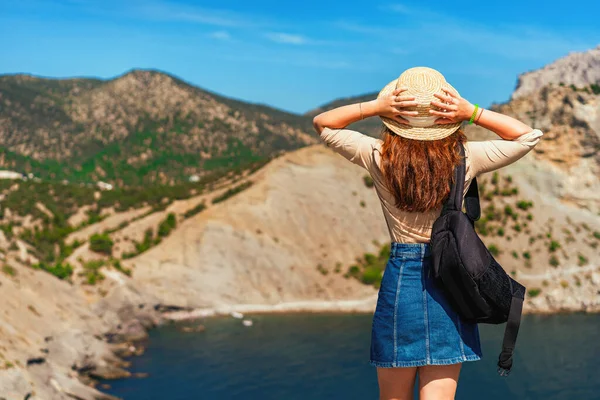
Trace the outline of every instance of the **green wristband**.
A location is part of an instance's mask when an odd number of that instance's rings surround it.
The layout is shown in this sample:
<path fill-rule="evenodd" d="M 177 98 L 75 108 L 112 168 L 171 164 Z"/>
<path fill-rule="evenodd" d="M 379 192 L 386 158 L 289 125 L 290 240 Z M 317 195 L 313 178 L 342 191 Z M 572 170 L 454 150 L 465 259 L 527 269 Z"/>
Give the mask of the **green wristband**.
<path fill-rule="evenodd" d="M 473 124 L 475 118 L 477 114 L 478 108 L 479 108 L 478 104 L 475 104 L 475 108 L 473 113 L 469 121 L 469 124 Z"/>

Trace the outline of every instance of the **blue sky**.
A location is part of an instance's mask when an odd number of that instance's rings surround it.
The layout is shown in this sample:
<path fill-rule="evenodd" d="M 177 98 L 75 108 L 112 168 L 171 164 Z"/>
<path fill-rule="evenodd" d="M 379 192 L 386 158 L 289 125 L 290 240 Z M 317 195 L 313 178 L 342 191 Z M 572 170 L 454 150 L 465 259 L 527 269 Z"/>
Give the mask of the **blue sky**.
<path fill-rule="evenodd" d="M 88 76 L 111 78 L 133 68 L 151 68 L 166 71 L 200 87 L 228 96 L 269 105 L 295 112 L 303 112 L 336 98 L 377 91 L 407 68 L 422 65 L 439 69 L 462 95 L 483 106 L 508 100 L 519 73 L 538 68 L 572 51 L 581 51 L 600 45 L 599 0 L 561 1 L 482 1 L 454 2 L 433 0 L 422 2 L 314 0 L 290 1 L 258 0 L 235 1 L 213 0 L 0 0 L 0 73 L 27 73 L 55 77 Z"/>

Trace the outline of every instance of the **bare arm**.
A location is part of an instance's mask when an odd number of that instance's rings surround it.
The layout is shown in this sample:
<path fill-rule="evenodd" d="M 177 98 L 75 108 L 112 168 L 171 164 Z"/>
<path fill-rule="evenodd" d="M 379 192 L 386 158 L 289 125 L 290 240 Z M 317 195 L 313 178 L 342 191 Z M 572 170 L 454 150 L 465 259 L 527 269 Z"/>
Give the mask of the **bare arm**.
<path fill-rule="evenodd" d="M 505 140 L 513 140 L 533 130 L 530 126 L 512 117 L 489 110 L 479 109 L 476 118 L 476 124 L 492 131 Z M 441 117 L 435 122 L 439 124 L 446 124 L 460 122 L 470 120 L 475 108 L 472 104 L 449 89 L 443 88 L 445 94 L 436 94 L 435 96 L 442 101 L 432 101 L 432 105 L 441 109 L 446 109 L 447 111 L 442 111 L 430 110 L 431 114 Z"/>
<path fill-rule="evenodd" d="M 406 111 L 401 108 L 415 106 L 414 97 L 402 96 L 398 96 L 407 89 L 402 88 L 395 91 L 389 96 L 382 97 L 378 99 L 361 103 L 357 103 L 336 108 L 320 114 L 314 117 L 313 124 L 316 131 L 320 134 L 326 128 L 337 129 L 341 129 L 353 123 L 365 118 L 375 116 L 382 116 L 398 120 L 404 123 L 409 123 L 401 115 L 414 116 L 419 114 L 415 111 Z"/>

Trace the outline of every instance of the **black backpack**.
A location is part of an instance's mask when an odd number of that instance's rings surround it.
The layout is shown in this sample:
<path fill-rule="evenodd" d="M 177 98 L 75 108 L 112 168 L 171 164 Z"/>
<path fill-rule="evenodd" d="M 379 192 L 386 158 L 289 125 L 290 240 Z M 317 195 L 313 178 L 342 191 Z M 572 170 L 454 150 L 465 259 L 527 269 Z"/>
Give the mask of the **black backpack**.
<path fill-rule="evenodd" d="M 449 197 L 444 204 L 441 214 L 433 225 L 431 238 L 432 272 L 435 280 L 445 293 L 450 303 L 463 319 L 471 322 L 497 324 L 507 322 L 502 347 L 498 363 L 498 373 L 502 376 L 507 376 L 511 370 L 513 353 L 519 328 L 525 292 L 525 287 L 510 277 L 498 263 L 475 232 L 474 223 L 481 216 L 477 183 L 474 178 L 465 197 L 466 214 L 462 212 L 465 173 L 464 148 L 461 143 L 460 148 L 461 163 L 454 169 L 454 180 Z"/>

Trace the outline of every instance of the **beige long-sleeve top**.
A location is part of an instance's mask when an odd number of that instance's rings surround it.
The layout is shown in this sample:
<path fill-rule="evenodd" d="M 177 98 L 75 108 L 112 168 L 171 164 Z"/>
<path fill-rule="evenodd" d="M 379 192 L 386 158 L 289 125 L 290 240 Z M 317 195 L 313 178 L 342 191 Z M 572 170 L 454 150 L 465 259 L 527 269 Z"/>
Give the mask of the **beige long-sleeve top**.
<path fill-rule="evenodd" d="M 326 145 L 353 163 L 366 169 L 373 179 L 375 188 L 380 199 L 383 212 L 389 231 L 391 241 L 402 243 L 428 243 L 430 240 L 432 225 L 441 212 L 441 208 L 424 213 L 408 212 L 396 208 L 393 194 L 387 189 L 380 172 L 381 152 L 382 140 L 371 137 L 349 129 L 332 129 L 326 128 L 321 132 L 321 137 Z M 528 153 L 539 141 L 543 133 L 539 130 L 535 129 L 513 140 L 468 141 L 465 146 L 466 174 L 464 193 L 465 195 L 473 178 L 481 174 L 499 169 L 516 161 Z"/>

